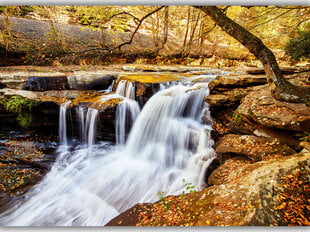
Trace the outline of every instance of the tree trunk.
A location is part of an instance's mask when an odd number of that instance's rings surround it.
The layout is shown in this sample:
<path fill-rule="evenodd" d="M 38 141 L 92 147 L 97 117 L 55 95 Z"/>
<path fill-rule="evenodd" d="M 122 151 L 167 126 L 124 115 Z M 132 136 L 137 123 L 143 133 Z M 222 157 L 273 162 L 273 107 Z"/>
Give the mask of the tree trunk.
<path fill-rule="evenodd" d="M 217 25 L 221 27 L 223 31 L 224 31 L 236 39 L 248 49 L 255 57 L 261 61 L 265 70 L 268 82 L 270 86 L 272 94 L 276 99 L 290 102 L 305 103 L 310 102 L 310 88 L 306 87 L 293 85 L 284 78 L 281 72 L 275 57 L 271 50 L 266 47 L 260 39 L 232 20 L 225 15 L 220 9 L 215 6 L 194 6 L 201 10 L 212 18 Z"/>

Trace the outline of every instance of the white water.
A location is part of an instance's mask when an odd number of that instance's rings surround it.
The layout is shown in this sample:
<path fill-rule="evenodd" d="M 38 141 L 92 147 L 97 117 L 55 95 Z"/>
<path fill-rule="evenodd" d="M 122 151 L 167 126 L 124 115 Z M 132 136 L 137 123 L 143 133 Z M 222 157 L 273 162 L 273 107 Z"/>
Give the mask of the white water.
<path fill-rule="evenodd" d="M 67 145 L 67 113 L 67 109 L 71 102 L 72 101 L 69 101 L 64 103 L 60 105 L 59 122 L 59 133 L 60 143 L 63 145 Z"/>
<path fill-rule="evenodd" d="M 207 85 L 184 86 L 180 84 L 161 91 L 154 95 L 146 104 L 137 118 L 129 135 L 127 143 L 123 146 L 115 146 L 105 143 L 101 143 L 86 147 L 78 147 L 73 151 L 69 152 L 63 147 L 51 170 L 40 183 L 27 193 L 25 202 L 18 204 L 13 208 L 0 216 L 0 225 L 24 226 L 33 225 L 69 226 L 67 225 L 99 226 L 105 224 L 114 217 L 139 202 L 154 202 L 158 200 L 157 191 L 163 191 L 167 194 L 180 194 L 184 189 L 182 178 L 199 188 L 204 186 L 204 172 L 215 155 L 210 137 L 211 126 L 203 124 L 201 118 L 202 111 L 208 116 L 208 106 L 202 102 L 206 92 Z M 94 135 L 87 139 L 93 142 Z M 94 121 L 92 117 L 88 117 L 90 123 Z M 65 114 L 62 110 L 60 114 Z"/>
<path fill-rule="evenodd" d="M 134 84 L 125 80 L 121 80 L 119 83 L 115 92 L 120 95 L 124 97 L 124 99 L 117 107 L 115 122 L 116 138 L 116 143 L 120 145 L 124 145 L 125 144 L 126 136 L 129 132 L 131 128 L 132 125 L 140 112 L 140 107 L 137 101 L 135 101 L 135 88 Z"/>

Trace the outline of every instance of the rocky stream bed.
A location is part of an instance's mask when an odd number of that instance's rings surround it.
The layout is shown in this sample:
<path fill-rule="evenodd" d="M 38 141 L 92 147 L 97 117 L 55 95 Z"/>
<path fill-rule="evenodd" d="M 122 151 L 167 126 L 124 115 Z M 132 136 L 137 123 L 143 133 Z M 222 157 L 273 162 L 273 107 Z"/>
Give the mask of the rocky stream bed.
<path fill-rule="evenodd" d="M 8 67 L 0 69 L 0 134 L 0 212 L 4 211 L 18 199 L 22 198 L 29 188 L 40 181 L 52 166 L 57 154 L 56 149 L 59 142 L 58 131 L 60 104 L 71 101 L 69 107 L 73 121 L 78 120 L 76 107 L 80 105 L 99 110 L 98 125 L 96 135 L 97 139 L 115 143 L 115 121 L 116 107 L 123 99 L 108 96 L 116 89 L 117 84 L 124 80 L 135 83 L 135 98 L 141 107 L 161 88 L 161 84 L 189 79 L 193 82 L 201 83 L 208 82 L 210 73 L 219 75 L 209 84 L 211 94 L 204 99 L 210 105 L 211 115 L 214 121 L 212 135 L 217 156 L 205 172 L 206 188 L 200 191 L 194 191 L 177 196 L 162 197 L 154 204 L 142 202 L 124 212 L 109 222 L 108 226 L 128 225 L 149 226 L 194 226 L 291 225 L 310 225 L 310 105 L 281 102 L 271 96 L 262 68 L 226 69 L 222 70 L 199 67 L 130 65 L 126 66 L 115 65 L 104 67 L 92 67 L 82 71 L 79 67 L 61 68 L 37 67 Z M 310 67 L 282 67 L 286 78 L 296 84 L 310 86 Z M 68 132 L 73 138 L 78 128 L 72 126 Z"/>

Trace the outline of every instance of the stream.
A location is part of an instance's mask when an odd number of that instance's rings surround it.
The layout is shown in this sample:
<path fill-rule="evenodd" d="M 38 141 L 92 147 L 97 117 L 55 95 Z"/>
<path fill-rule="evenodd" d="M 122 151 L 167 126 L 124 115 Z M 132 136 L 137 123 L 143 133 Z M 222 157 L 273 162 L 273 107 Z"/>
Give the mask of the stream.
<path fill-rule="evenodd" d="M 17 202 L 14 206 L 0 215 L 0 224 L 7 226 L 103 226 L 116 216 L 138 203 L 153 202 L 159 201 L 157 194 L 160 190 L 166 195 L 177 195 L 186 191 L 183 180 L 199 189 L 205 188 L 205 173 L 209 165 L 215 157 L 215 153 L 212 147 L 211 131 L 212 121 L 207 103 L 202 99 L 209 94 L 208 83 L 194 83 L 189 80 L 161 85 L 158 92 L 153 95 L 141 109 L 134 96 L 134 84 L 127 82 L 120 82 L 114 94 L 124 99 L 118 106 L 116 117 L 116 144 L 104 141 L 97 141 L 96 135 L 98 116 L 98 110 L 81 106 L 76 109 L 79 120 L 79 128 L 78 141 L 73 143 L 67 135 L 67 129 L 71 121 L 68 111 L 69 101 L 61 105 L 59 117 L 59 128 L 60 144 L 57 150 L 57 158 L 51 169 L 40 182 L 29 190 L 21 201 Z"/>

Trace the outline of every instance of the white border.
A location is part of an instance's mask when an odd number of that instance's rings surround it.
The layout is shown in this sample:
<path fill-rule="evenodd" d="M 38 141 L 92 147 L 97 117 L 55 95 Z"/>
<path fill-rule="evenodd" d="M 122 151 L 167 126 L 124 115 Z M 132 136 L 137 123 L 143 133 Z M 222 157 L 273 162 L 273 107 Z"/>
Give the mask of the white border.
<path fill-rule="evenodd" d="M 264 0 L 247 0 L 249 1 L 233 0 L 228 1 L 222 0 L 190 0 L 158 0 L 154 1 L 146 0 L 94 0 L 86 1 L 80 0 L 38 0 L 0 0 L 0 5 L 310 5 L 310 0 L 292 0 L 284 1 L 282 0 L 278 1 L 272 0 L 268 1 Z M 124 232 L 133 231 L 145 232 L 152 231 L 210 231 L 225 232 L 244 231 L 248 232 L 267 231 L 275 232 L 284 231 L 310 231 L 310 227 L 189 227 L 186 228 L 182 227 L 0 227 L 0 232 L 8 231 L 6 232 L 34 231 L 43 232 L 60 231 L 120 231 Z"/>

